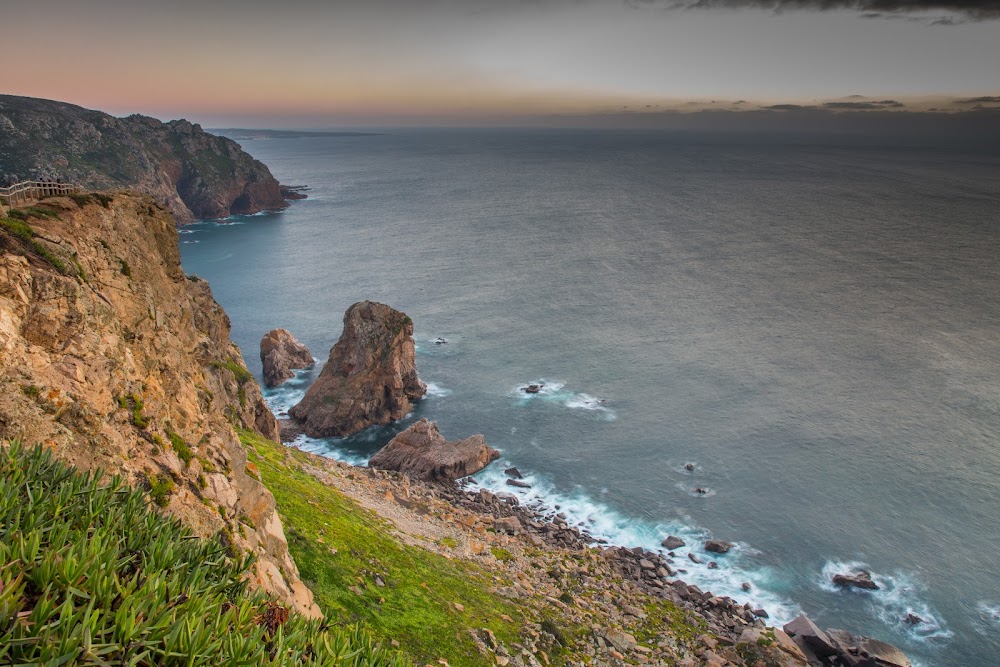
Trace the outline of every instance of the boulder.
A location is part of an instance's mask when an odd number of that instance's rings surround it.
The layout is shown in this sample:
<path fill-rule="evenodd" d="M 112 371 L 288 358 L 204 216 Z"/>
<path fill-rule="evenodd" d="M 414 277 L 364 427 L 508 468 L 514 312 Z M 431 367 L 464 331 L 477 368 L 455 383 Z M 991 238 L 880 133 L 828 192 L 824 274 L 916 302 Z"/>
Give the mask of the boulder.
<path fill-rule="evenodd" d="M 797 640 L 802 639 L 812 650 L 820 658 L 836 655 L 837 650 L 829 636 L 817 626 L 805 614 L 801 614 L 793 620 L 783 626 L 783 630 Z"/>
<path fill-rule="evenodd" d="M 422 419 L 396 436 L 370 459 L 369 467 L 403 472 L 413 477 L 429 481 L 444 481 L 453 480 L 473 474 L 481 470 L 489 463 L 500 456 L 498 451 L 487 446 L 482 435 L 474 435 L 462 440 L 449 442 L 439 433 L 436 423 Z"/>
<path fill-rule="evenodd" d="M 298 341 L 290 332 L 285 329 L 277 328 L 265 334 L 260 343 L 260 356 L 263 366 L 264 383 L 268 387 L 278 386 L 294 376 L 293 369 L 304 369 L 312 366 L 314 362 L 313 358 L 308 348 Z"/>
<path fill-rule="evenodd" d="M 509 478 L 505 481 L 507 485 L 516 487 L 520 488 L 531 489 L 531 484 L 519 480 L 517 479 Z"/>
<path fill-rule="evenodd" d="M 729 552 L 734 545 L 731 543 L 719 540 L 707 540 L 704 546 L 706 551 L 715 553 L 724 554 Z"/>
<path fill-rule="evenodd" d="M 672 535 L 670 535 L 660 543 L 663 547 L 669 550 L 673 550 L 685 545 L 684 540 Z"/>
<path fill-rule="evenodd" d="M 845 587 L 852 587 L 867 590 L 879 590 L 878 586 L 872 579 L 870 572 L 866 571 L 858 571 L 860 572 L 845 574 L 835 574 L 832 578 L 832 583 L 838 586 Z"/>
<path fill-rule="evenodd" d="M 826 632 L 836 649 L 842 663 L 848 667 L 912 667 L 912 663 L 906 655 L 893 645 L 868 637 L 855 635 L 843 630 L 830 629 Z"/>
<path fill-rule="evenodd" d="M 415 349 L 412 320 L 403 313 L 381 303 L 365 301 L 353 305 L 345 312 L 343 333 L 330 352 L 329 359 L 320 374 L 300 402 L 289 410 L 290 417 L 301 423 L 305 433 L 312 437 L 347 436 L 374 424 L 387 424 L 402 418 L 412 410 L 412 401 L 422 398 L 426 392 L 426 385 L 419 380 L 415 364 Z"/>

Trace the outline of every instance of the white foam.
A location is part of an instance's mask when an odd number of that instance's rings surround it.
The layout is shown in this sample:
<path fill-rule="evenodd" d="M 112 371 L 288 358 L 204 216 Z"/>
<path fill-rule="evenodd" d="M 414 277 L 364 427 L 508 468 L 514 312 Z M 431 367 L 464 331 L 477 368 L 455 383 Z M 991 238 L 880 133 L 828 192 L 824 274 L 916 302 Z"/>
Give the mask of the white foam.
<path fill-rule="evenodd" d="M 846 595 L 861 595 L 865 597 L 874 614 L 885 624 L 903 632 L 911 639 L 918 642 L 948 640 L 954 635 L 937 611 L 933 609 L 925 598 L 926 588 L 915 575 L 900 571 L 890 574 L 873 572 L 867 564 L 860 561 L 827 560 L 821 570 L 820 588 L 831 593 Z M 834 574 L 856 572 L 861 570 L 868 571 L 879 589 L 871 591 L 849 587 L 838 587 L 831 582 Z M 921 622 L 913 624 L 906 622 L 910 613 L 920 618 Z"/>
<path fill-rule="evenodd" d="M 427 389 L 426 394 L 427 396 L 439 398 L 448 396 L 452 394 L 452 390 L 442 387 L 434 382 L 426 382 Z"/>
<path fill-rule="evenodd" d="M 508 392 L 509 396 L 515 397 L 520 405 L 528 405 L 533 401 L 541 401 L 561 405 L 568 408 L 593 413 L 602 420 L 613 421 L 617 419 L 615 412 L 606 404 L 606 400 L 598 398 L 583 392 L 576 392 L 565 389 L 565 383 L 556 381 L 548 381 L 544 379 L 539 379 L 514 388 Z M 529 393 L 524 390 L 528 385 L 539 385 L 539 391 L 535 393 Z"/>
<path fill-rule="evenodd" d="M 995 636 L 1000 628 L 1000 604 L 994 602 L 980 601 L 977 605 L 977 610 L 979 618 L 975 626 L 977 631 L 981 634 L 988 636 Z"/>
<path fill-rule="evenodd" d="M 679 575 L 684 581 L 719 595 L 727 595 L 742 602 L 749 602 L 753 607 L 766 609 L 773 623 L 784 623 L 796 617 L 801 609 L 772 590 L 782 582 L 776 572 L 751 562 L 755 551 L 745 544 L 738 544 L 726 555 L 706 553 L 703 548 L 708 532 L 692 526 L 691 522 L 673 521 L 656 524 L 627 517 L 602 502 L 593 499 L 579 487 L 568 493 L 559 492 L 545 476 L 522 470 L 522 481 L 532 485 L 527 489 L 507 485 L 503 470 L 511 465 L 509 461 L 502 464 L 494 464 L 475 476 L 472 488 L 486 488 L 495 493 L 505 492 L 515 494 L 522 504 L 550 518 L 561 512 L 569 525 L 579 527 L 595 539 L 614 545 L 629 547 L 640 546 L 648 550 L 666 553 L 660 542 L 668 535 L 675 535 L 684 540 L 686 545 L 674 551 L 676 558 L 672 568 L 687 571 Z M 697 565 L 686 556 L 690 552 L 697 554 L 704 562 Z M 741 589 L 744 582 L 752 584 L 748 593 Z M 708 562 L 717 561 L 718 569 L 709 569 Z"/>

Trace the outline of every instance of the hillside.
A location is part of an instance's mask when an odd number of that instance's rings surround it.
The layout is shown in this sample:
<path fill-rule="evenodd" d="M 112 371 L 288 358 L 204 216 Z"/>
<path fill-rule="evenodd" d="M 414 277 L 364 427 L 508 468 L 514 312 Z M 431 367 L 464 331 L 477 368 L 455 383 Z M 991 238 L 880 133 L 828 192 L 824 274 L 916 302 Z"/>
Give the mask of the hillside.
<path fill-rule="evenodd" d="M 47 177 L 81 184 L 88 189 L 126 189 L 151 195 L 172 212 L 179 223 L 283 208 L 287 206 L 278 183 L 265 165 L 244 152 L 235 141 L 204 132 L 200 126 L 184 120 L 176 120 L 165 123 L 150 117 L 135 115 L 121 118 L 61 102 L 0 94 L 0 180 L 12 176 L 22 179 Z"/>

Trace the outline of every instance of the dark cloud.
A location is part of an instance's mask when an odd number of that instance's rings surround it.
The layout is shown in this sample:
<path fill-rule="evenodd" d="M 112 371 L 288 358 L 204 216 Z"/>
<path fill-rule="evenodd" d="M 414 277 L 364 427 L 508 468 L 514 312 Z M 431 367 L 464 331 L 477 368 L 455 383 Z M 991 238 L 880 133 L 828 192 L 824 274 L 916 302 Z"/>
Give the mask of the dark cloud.
<path fill-rule="evenodd" d="M 877 110 L 889 108 L 903 108 L 905 105 L 895 100 L 883 100 L 879 101 L 853 102 L 830 102 L 824 103 L 824 107 L 829 109 L 854 110 Z"/>
<path fill-rule="evenodd" d="M 778 104 L 762 107 L 762 109 L 774 111 L 807 111 L 816 109 L 816 107 L 793 104 Z"/>
<path fill-rule="evenodd" d="M 981 96 L 972 98 L 955 100 L 957 104 L 968 105 L 977 105 L 985 103 L 1000 103 L 1000 96 Z"/>
<path fill-rule="evenodd" d="M 913 14 L 924 14 L 930 12 L 945 13 L 945 16 L 913 17 L 914 20 L 939 25 L 952 25 L 971 20 L 981 20 L 1000 19 L 1000 0 L 665 0 L 628 0 L 635 6 L 647 6 L 664 5 L 672 8 L 687 9 L 759 9 L 777 12 L 792 10 L 823 11 L 836 10 L 857 10 L 864 18 L 898 18 Z"/>

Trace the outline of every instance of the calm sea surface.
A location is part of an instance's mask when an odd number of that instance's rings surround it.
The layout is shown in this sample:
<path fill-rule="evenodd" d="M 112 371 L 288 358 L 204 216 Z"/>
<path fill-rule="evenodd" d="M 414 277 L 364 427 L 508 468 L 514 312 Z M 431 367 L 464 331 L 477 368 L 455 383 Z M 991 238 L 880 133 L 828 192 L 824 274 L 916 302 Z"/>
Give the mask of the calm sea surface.
<path fill-rule="evenodd" d="M 697 553 L 706 535 L 739 543 L 714 571 L 679 558 L 690 582 L 761 605 L 779 622 L 804 609 L 823 627 L 843 627 L 897 643 L 922 665 L 1000 665 L 1000 155 L 986 151 L 797 138 L 597 131 L 399 130 L 377 136 L 250 140 L 242 144 L 284 183 L 311 185 L 310 197 L 282 213 L 195 224 L 181 234 L 184 268 L 209 280 L 252 370 L 259 373 L 258 340 L 272 327 L 287 327 L 323 361 L 341 332 L 343 311 L 360 299 L 380 300 L 406 312 L 415 320 L 419 372 L 432 390 L 404 423 L 344 440 L 302 441 L 303 448 L 361 463 L 413 418 L 430 417 L 451 440 L 480 432 L 504 457 L 476 482 L 505 490 L 501 468 L 516 464 L 534 485 L 523 500 L 562 511 L 597 535 L 628 546 L 657 547 L 666 534 L 680 534 Z M 852 567 L 869 568 L 882 589 L 874 594 L 837 591 L 827 583 L 830 574 Z M 295 403 L 313 376 L 309 374 L 268 395 L 277 412 Z M 528 397 L 518 387 L 544 381 L 543 393 Z M 903 622 L 909 612 L 923 619 L 914 627 Z"/>

